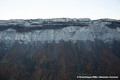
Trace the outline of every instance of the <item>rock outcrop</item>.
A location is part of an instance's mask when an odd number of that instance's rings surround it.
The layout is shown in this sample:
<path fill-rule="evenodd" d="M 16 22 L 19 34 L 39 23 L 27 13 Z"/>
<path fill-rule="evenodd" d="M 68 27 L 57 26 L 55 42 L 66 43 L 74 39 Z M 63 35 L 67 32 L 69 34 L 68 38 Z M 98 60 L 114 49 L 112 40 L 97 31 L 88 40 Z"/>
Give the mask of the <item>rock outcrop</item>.
<path fill-rule="evenodd" d="M 102 19 L 94 21 L 93 21 L 89 19 L 61 19 L 57 18 L 59 19 L 49 19 L 41 20 L 43 19 L 29 20 L 16 20 L 0 21 L 0 41 L 9 41 L 14 42 L 16 41 L 26 43 L 30 42 L 31 43 L 35 41 L 39 41 L 44 42 L 46 41 L 49 42 L 53 41 L 58 42 L 61 40 L 68 41 L 74 41 L 74 42 L 78 40 L 88 40 L 95 41 L 93 40 L 97 39 L 101 40 L 105 42 L 109 42 L 111 40 L 119 40 L 120 38 L 120 33 L 119 35 L 120 29 L 120 21 L 108 19 Z"/>
<path fill-rule="evenodd" d="M 72 79 L 77 80 L 77 76 L 86 75 L 106 75 L 110 76 L 115 75 L 119 76 L 120 72 L 120 20 L 106 19 L 91 20 L 88 18 L 79 19 L 61 18 L 57 18 L 55 19 L 44 19 L 18 20 L 0 20 L 0 80 L 74 80 Z"/>

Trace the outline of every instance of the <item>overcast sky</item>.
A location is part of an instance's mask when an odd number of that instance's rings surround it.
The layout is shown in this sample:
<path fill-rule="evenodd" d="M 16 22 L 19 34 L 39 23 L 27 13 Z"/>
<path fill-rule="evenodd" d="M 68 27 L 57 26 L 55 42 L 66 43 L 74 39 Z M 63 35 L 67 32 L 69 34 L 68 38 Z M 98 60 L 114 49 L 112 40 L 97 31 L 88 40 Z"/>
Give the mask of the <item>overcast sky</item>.
<path fill-rule="evenodd" d="M 89 18 L 93 19 L 106 18 L 120 19 L 120 0 L 0 0 L 0 19 L 27 19 L 44 18 L 64 18 L 62 17 L 69 18 Z"/>

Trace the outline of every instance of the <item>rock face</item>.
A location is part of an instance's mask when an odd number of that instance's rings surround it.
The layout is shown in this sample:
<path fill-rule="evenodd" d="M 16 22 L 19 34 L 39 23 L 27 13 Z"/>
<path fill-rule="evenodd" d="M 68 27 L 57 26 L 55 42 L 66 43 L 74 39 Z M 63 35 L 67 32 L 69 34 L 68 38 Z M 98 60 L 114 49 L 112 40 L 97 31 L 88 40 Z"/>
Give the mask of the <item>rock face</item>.
<path fill-rule="evenodd" d="M 0 20 L 0 80 L 74 80 L 72 79 L 77 80 L 77 76 L 85 75 L 87 76 L 94 75 L 106 75 L 110 76 L 115 75 L 119 76 L 120 74 L 120 21 L 111 19 L 107 19 L 91 20 L 87 18 L 79 19 L 61 18 L 58 18 L 54 19 L 47 19 L 15 20 Z"/>

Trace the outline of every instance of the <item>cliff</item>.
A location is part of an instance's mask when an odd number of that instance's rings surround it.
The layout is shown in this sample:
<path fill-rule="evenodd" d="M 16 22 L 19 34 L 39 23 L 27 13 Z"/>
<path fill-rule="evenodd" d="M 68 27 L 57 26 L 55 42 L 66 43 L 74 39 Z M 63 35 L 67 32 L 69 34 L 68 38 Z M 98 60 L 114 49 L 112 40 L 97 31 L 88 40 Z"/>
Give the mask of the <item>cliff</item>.
<path fill-rule="evenodd" d="M 88 19 L 61 19 L 57 18 L 59 19 L 47 19 L 43 20 L 39 19 L 33 20 L 16 20 L 0 21 L 0 41 L 9 41 L 13 42 L 17 41 L 25 43 L 37 41 L 45 42 L 45 41 L 49 42 L 53 41 L 58 42 L 61 40 L 68 41 L 70 40 L 76 42 L 74 41 L 81 40 L 87 40 L 94 41 L 95 39 L 99 39 L 105 42 L 109 42 L 111 40 L 119 40 L 120 38 L 120 33 L 119 35 L 120 29 L 120 21 L 109 19 L 92 20 Z"/>
<path fill-rule="evenodd" d="M 0 20 L 0 79 L 3 80 L 57 80 L 77 80 L 77 76 L 86 75 L 118 75 L 119 77 L 120 69 L 120 36 L 120 22 L 119 20 L 109 19 L 104 19 L 92 20 L 88 18 L 79 19 L 61 18 L 56 18 L 52 19 L 36 19 L 24 20 L 20 19 L 14 20 Z"/>

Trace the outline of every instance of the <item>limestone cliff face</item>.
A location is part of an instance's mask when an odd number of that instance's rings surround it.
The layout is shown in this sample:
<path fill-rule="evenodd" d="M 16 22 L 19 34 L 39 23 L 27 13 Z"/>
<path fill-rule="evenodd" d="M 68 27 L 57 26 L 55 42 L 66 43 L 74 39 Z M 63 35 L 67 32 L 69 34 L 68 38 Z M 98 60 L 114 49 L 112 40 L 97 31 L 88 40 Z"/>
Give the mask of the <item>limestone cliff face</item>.
<path fill-rule="evenodd" d="M 76 76 L 83 75 L 118 75 L 119 77 L 120 67 L 120 33 L 120 21 L 111 19 L 107 19 L 91 20 L 87 18 L 81 19 L 59 18 L 55 18 L 57 19 L 42 19 L 20 20 L 0 20 L 0 79 L 5 80 L 43 80 L 77 80 Z M 116 67 L 112 66 L 116 64 Z"/>
<path fill-rule="evenodd" d="M 38 41 L 43 42 L 53 42 L 51 41 L 59 42 L 61 40 L 67 41 L 71 41 L 76 42 L 78 40 L 87 40 L 94 41 L 96 39 L 103 40 L 101 41 L 108 42 L 112 40 L 120 40 L 120 21 L 113 20 L 109 19 L 102 19 L 94 21 L 93 19 L 93 21 L 89 19 L 66 19 L 62 18 L 64 19 L 51 19 L 39 20 L 41 19 L 35 20 L 16 20 L 0 21 L 0 42 L 4 41 L 8 41 L 13 42 L 18 41 L 20 43 L 30 43 Z"/>

